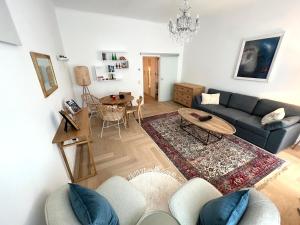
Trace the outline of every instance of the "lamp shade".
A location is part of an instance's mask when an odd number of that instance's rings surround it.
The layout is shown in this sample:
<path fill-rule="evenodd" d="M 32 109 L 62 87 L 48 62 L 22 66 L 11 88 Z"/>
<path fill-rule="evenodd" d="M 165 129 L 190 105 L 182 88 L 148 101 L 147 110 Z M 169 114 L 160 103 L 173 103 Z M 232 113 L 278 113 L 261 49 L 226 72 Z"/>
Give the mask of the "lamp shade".
<path fill-rule="evenodd" d="M 76 66 L 75 68 L 74 66 L 74 71 L 76 82 L 78 85 L 83 86 L 87 86 L 91 84 L 91 80 L 90 79 L 88 67 L 84 66 Z"/>

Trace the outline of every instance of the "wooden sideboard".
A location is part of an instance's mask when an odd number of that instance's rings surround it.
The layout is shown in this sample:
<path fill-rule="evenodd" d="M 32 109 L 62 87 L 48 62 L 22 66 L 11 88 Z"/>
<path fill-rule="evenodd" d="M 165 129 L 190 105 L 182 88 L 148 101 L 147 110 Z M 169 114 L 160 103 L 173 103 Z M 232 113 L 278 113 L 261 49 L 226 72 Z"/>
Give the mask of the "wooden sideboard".
<path fill-rule="evenodd" d="M 187 107 L 191 107 L 192 105 L 192 101 L 194 96 L 199 95 L 204 92 L 205 92 L 205 87 L 200 85 L 196 85 L 187 83 L 176 83 L 174 86 L 174 101 Z"/>

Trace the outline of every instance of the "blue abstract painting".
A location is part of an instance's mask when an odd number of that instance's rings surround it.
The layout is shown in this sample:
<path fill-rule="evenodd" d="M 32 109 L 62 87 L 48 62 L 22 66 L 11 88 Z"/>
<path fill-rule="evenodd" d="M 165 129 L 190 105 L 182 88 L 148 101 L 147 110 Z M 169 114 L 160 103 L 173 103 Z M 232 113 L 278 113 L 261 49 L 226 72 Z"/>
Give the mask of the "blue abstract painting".
<path fill-rule="evenodd" d="M 245 41 L 244 46 L 240 60 L 239 66 L 236 74 L 236 78 L 242 78 L 259 79 L 264 80 L 268 79 L 269 73 L 277 51 L 277 49 L 279 46 L 280 40 L 282 36 L 278 36 L 272 37 L 262 39 L 252 40 Z"/>

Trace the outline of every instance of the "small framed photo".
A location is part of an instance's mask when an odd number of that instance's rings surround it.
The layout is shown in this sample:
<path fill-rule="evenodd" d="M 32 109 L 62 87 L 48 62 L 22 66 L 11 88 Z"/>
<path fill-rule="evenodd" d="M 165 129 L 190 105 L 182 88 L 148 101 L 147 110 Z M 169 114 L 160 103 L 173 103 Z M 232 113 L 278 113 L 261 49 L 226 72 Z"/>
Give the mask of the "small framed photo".
<path fill-rule="evenodd" d="M 66 121 L 66 123 L 72 124 L 71 125 L 74 129 L 78 130 L 80 129 L 78 125 L 74 119 L 67 113 L 63 110 L 60 110 L 59 112 Z M 67 129 L 65 129 L 66 132 Z M 66 128 L 66 126 L 64 127 Z"/>
<path fill-rule="evenodd" d="M 235 79 L 249 80 L 254 81 L 259 81 L 268 82 L 272 68 L 277 54 L 284 34 L 284 32 L 279 33 L 266 35 L 254 38 L 251 38 L 243 40 L 234 76 Z"/>
<path fill-rule="evenodd" d="M 74 101 L 76 100 L 70 99 L 72 100 L 67 100 L 65 103 L 65 105 L 69 111 L 73 114 L 75 114 L 81 111 L 81 107 L 79 107 L 79 105 Z"/>

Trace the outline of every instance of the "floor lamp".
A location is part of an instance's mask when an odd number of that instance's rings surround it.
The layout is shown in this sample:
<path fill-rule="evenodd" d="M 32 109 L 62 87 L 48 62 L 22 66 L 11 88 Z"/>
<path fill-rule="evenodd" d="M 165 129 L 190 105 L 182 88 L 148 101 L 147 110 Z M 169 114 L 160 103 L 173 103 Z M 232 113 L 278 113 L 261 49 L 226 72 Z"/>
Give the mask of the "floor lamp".
<path fill-rule="evenodd" d="M 86 94 L 90 95 L 90 92 L 88 87 L 91 83 L 88 67 L 84 66 L 77 66 L 73 68 L 75 69 L 74 70 L 75 78 L 76 82 L 78 85 L 83 87 L 82 96 L 86 95 Z M 82 106 L 84 106 L 84 100 L 82 103 Z"/>

